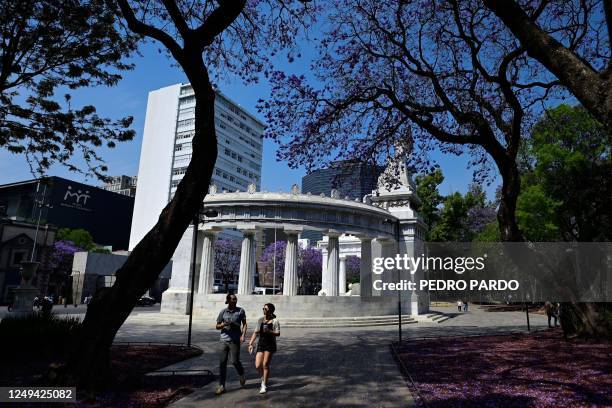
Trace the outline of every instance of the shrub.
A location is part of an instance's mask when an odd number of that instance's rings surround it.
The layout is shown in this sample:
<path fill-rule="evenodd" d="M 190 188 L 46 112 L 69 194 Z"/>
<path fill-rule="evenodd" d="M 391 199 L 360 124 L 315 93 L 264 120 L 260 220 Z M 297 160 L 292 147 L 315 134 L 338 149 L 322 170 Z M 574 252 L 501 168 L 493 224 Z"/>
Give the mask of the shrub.
<path fill-rule="evenodd" d="M 7 316 L 0 321 L 0 338 L 4 345 L 0 350 L 1 359 L 12 360 L 25 357 L 29 359 L 36 358 L 55 358 L 62 359 L 67 356 L 78 333 L 81 324 L 79 318 L 60 318 L 55 315 L 38 313 L 21 317 Z"/>

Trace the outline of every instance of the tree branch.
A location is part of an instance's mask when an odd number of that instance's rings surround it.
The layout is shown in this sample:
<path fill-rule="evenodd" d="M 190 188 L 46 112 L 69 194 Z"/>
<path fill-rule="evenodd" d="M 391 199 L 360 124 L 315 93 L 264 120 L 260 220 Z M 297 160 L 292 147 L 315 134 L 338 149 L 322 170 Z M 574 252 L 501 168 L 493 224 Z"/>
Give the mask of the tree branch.
<path fill-rule="evenodd" d="M 118 0 L 118 4 L 130 30 L 138 34 L 158 40 L 170 51 L 175 59 L 180 63 L 183 59 L 183 51 L 171 36 L 161 30 L 146 24 L 137 19 L 132 8 L 129 4 L 128 0 Z"/>
<path fill-rule="evenodd" d="M 610 119 L 605 105 L 602 101 L 602 92 L 609 95 L 609 89 L 603 89 L 602 80 L 597 71 L 589 64 L 571 51 L 549 34 L 543 30 L 529 17 L 515 0 L 484 0 L 484 5 L 496 14 L 516 37 L 527 51 L 528 55 L 538 61 L 557 77 L 592 114 L 604 123 L 609 123 Z"/>
<path fill-rule="evenodd" d="M 194 30 L 193 31 L 193 37 L 198 44 L 198 48 L 203 49 L 211 44 L 218 35 L 222 32 L 238 17 L 245 7 L 246 0 L 219 0 L 219 7 L 214 10 L 201 26 Z"/>
<path fill-rule="evenodd" d="M 171 18 L 177 29 L 184 40 L 190 35 L 191 31 L 177 5 L 175 0 L 163 0 L 163 3 Z"/>

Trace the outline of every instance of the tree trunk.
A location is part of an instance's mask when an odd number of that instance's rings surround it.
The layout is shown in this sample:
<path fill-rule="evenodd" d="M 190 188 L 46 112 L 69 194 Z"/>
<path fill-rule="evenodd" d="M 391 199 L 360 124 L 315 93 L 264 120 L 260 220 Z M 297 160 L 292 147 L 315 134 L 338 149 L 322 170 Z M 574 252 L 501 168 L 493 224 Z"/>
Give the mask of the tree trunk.
<path fill-rule="evenodd" d="M 502 176 L 502 185 L 500 205 L 497 213 L 497 217 L 502 241 L 507 242 L 520 242 L 524 240 L 523 236 L 519 228 L 516 216 L 516 210 L 517 202 L 520 191 L 520 175 L 515 161 L 511 160 L 498 167 Z"/>
<path fill-rule="evenodd" d="M 217 143 L 214 125 L 214 105 L 215 93 L 211 86 L 200 55 L 197 65 L 191 58 L 191 66 L 185 68 L 185 61 L 182 64 L 194 90 L 196 100 L 195 115 L 195 134 L 192 145 L 193 150 L 192 158 L 183 179 L 179 184 L 174 196 L 163 210 L 156 224 L 137 245 L 131 253 L 125 263 L 116 273 L 114 286 L 98 291 L 89 305 L 69 367 L 72 382 L 89 389 L 96 388 L 108 379 L 110 348 L 117 332 L 129 315 L 139 299 L 154 283 L 163 269 L 170 260 L 184 232 L 192 221 L 194 215 L 199 209 L 208 189 L 217 156 Z"/>
<path fill-rule="evenodd" d="M 565 336 L 575 336 L 591 338 L 610 338 L 612 334 L 612 304 L 608 303 L 595 303 L 591 302 L 575 303 L 566 302 L 561 305 L 562 308 L 560 318 L 563 331 Z"/>

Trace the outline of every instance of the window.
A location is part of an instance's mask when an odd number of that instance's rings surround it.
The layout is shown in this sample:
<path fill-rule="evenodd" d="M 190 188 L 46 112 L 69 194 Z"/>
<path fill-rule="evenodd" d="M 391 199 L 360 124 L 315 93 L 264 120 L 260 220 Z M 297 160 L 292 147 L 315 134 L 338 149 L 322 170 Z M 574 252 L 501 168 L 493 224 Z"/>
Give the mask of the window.
<path fill-rule="evenodd" d="M 195 123 L 195 119 L 184 119 L 186 120 L 181 120 L 177 122 L 177 127 L 182 128 L 180 127 L 185 127 L 194 125 Z"/>
<path fill-rule="evenodd" d="M 177 140 L 189 138 L 193 137 L 195 133 L 194 131 L 190 131 L 186 132 L 183 132 L 177 133 Z"/>
<path fill-rule="evenodd" d="M 182 149 L 182 145 L 180 144 L 176 145 L 175 146 L 175 152 L 177 151 L 181 151 Z"/>
<path fill-rule="evenodd" d="M 182 167 L 173 170 L 173 175 L 182 175 L 186 173 L 186 171 L 187 167 Z"/>
<path fill-rule="evenodd" d="M 194 118 L 194 109 L 192 106 L 191 108 L 187 108 L 179 110 L 179 112 L 178 119 L 181 120 L 185 119 Z"/>
<path fill-rule="evenodd" d="M 190 104 L 195 103 L 195 96 L 190 96 L 192 97 L 181 98 L 179 102 L 179 108 L 186 105 Z"/>
<path fill-rule="evenodd" d="M 13 252 L 12 256 L 11 265 L 14 266 L 20 266 L 21 262 L 22 262 L 26 259 L 27 251 L 25 250 L 18 250 Z"/>

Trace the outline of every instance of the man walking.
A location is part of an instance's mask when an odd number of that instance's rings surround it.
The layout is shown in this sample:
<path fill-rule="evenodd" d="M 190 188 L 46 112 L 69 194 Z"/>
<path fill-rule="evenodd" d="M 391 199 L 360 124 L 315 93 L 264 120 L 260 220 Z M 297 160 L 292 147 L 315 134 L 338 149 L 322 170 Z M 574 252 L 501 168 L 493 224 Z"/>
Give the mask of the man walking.
<path fill-rule="evenodd" d="M 546 315 L 547 315 L 548 319 L 548 327 L 551 328 L 553 327 L 551 324 L 551 318 L 554 319 L 554 327 L 558 327 L 556 326 L 558 325 L 557 321 L 557 318 L 556 309 L 550 301 L 546 301 L 544 306 Z"/>
<path fill-rule="evenodd" d="M 244 341 L 247 330 L 247 326 L 246 315 L 244 309 L 237 307 L 237 299 L 236 295 L 229 293 L 226 298 L 226 303 L 228 306 L 219 313 L 216 323 L 216 329 L 221 330 L 220 341 L 220 358 L 219 385 L 216 391 L 216 395 L 220 395 L 225 392 L 225 385 L 227 370 L 228 354 L 231 361 L 238 373 L 241 386 L 245 385 L 244 369 L 240 361 L 240 349 L 241 345 Z"/>

